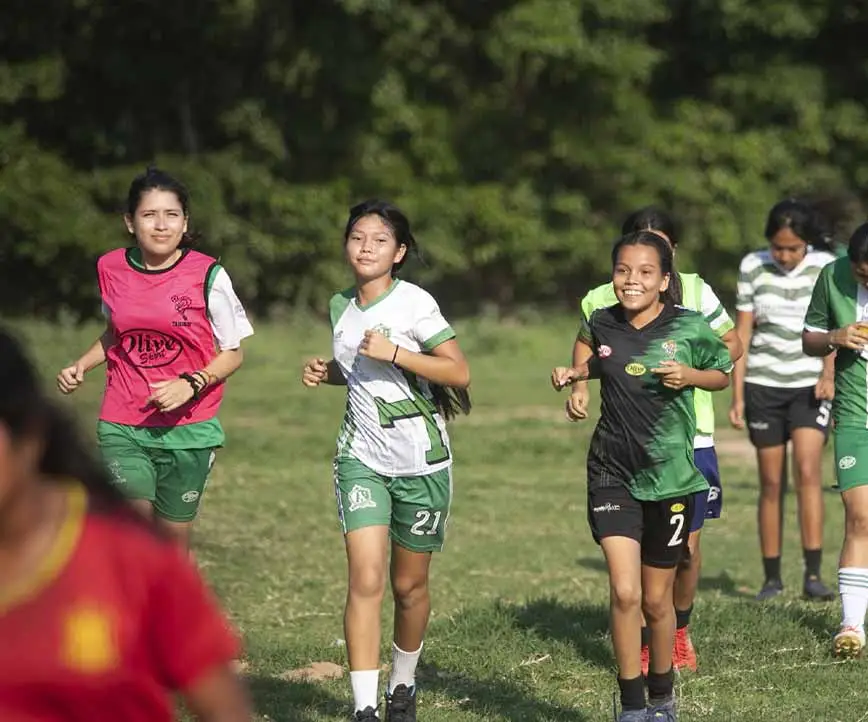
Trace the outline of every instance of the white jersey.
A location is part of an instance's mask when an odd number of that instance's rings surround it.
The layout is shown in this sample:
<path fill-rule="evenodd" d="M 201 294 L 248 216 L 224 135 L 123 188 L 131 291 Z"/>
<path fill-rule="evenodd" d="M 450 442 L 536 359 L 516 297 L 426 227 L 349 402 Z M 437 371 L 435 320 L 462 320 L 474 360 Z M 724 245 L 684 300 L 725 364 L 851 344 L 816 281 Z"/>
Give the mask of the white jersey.
<path fill-rule="evenodd" d="M 744 257 L 740 265 L 736 307 L 738 311 L 753 312 L 755 327 L 748 352 L 746 382 L 766 386 L 784 388 L 798 388 L 812 386 L 816 383 L 823 367 L 823 359 L 806 356 L 802 350 L 802 331 L 813 288 L 822 268 L 836 259 L 831 253 L 810 249 L 801 263 L 791 271 L 785 271 L 773 259 L 769 250 L 753 252 Z"/>
<path fill-rule="evenodd" d="M 451 451 L 444 421 L 434 406 L 427 381 L 386 362 L 374 360 L 361 355 L 358 350 L 366 330 L 378 330 L 399 346 L 414 352 L 426 352 L 455 336 L 433 297 L 419 286 L 396 279 L 387 292 L 368 305 L 360 305 L 353 288 L 336 295 L 330 300 L 330 314 L 333 333 L 333 356 L 347 381 L 347 406 L 337 445 L 337 455 L 353 457 L 378 473 L 388 476 L 418 476 L 432 473 L 451 465 Z"/>

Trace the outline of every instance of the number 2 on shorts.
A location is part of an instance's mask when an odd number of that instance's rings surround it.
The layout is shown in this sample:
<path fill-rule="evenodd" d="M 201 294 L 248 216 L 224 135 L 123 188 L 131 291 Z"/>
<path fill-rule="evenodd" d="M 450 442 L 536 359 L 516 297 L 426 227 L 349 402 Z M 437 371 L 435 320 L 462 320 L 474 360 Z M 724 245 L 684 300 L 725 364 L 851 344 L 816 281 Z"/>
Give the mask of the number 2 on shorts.
<path fill-rule="evenodd" d="M 682 513 L 678 513 L 670 517 L 670 526 L 675 526 L 675 530 L 668 543 L 669 548 L 681 545 L 683 542 L 683 531 L 685 520 L 685 515 Z"/>
<path fill-rule="evenodd" d="M 429 529 L 425 531 L 423 528 L 432 517 L 432 513 L 426 510 L 421 510 L 416 512 L 415 516 L 417 520 L 411 527 L 411 533 L 418 536 L 429 535 L 433 536 L 437 534 L 442 512 L 438 511 L 433 512 L 433 520 Z"/>

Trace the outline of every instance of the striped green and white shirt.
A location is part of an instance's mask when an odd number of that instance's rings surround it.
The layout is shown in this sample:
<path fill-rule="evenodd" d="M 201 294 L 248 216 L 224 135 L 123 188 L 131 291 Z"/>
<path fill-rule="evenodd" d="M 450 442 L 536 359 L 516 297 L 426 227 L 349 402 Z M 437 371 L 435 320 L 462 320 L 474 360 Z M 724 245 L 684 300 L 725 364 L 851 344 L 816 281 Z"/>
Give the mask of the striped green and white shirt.
<path fill-rule="evenodd" d="M 809 249 L 803 261 L 791 271 L 787 272 L 774 261 L 769 250 L 753 252 L 744 257 L 740 265 L 737 292 L 737 311 L 753 313 L 755 325 L 747 360 L 746 383 L 783 388 L 801 388 L 815 385 L 823 367 L 822 359 L 809 357 L 803 353 L 801 338 L 805 315 L 809 306 L 814 285 L 822 269 L 836 258 L 831 253 Z"/>

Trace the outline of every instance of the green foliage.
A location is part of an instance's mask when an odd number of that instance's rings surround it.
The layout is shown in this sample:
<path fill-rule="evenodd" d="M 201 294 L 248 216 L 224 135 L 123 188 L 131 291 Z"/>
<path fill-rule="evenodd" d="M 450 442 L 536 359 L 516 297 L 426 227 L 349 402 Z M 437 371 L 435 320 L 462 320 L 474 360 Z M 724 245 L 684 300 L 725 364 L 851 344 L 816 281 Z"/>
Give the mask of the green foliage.
<path fill-rule="evenodd" d="M 367 196 L 386 195 L 409 210 L 427 261 L 408 272 L 436 292 L 452 312 L 473 312 L 492 305 L 507 313 L 525 304 L 572 304 L 575 296 L 606 277 L 609 247 L 624 214 L 653 201 L 670 208 L 682 222 L 681 266 L 698 270 L 730 300 L 739 256 L 762 244 L 763 215 L 778 198 L 795 193 L 835 193 L 868 185 L 868 69 L 859 53 L 868 21 L 851 0 L 754 3 L 746 0 L 523 0 L 489 3 L 448 0 L 333 0 L 311 3 L 264 0 L 193 1 L 182 8 L 166 0 L 128 6 L 103 0 L 52 1 L 47 4 L 8 3 L 0 33 L 0 256 L 7 281 L 0 292 L 0 308 L 12 313 L 93 315 L 98 307 L 92 266 L 99 253 L 128 240 L 119 217 L 130 178 L 154 160 L 179 176 L 192 188 L 194 226 L 205 233 L 204 249 L 222 257 L 246 302 L 258 313 L 311 309 L 323 314 L 327 297 L 346 281 L 340 249 L 347 206 Z M 860 219 L 861 207 L 855 202 L 842 234 Z"/>

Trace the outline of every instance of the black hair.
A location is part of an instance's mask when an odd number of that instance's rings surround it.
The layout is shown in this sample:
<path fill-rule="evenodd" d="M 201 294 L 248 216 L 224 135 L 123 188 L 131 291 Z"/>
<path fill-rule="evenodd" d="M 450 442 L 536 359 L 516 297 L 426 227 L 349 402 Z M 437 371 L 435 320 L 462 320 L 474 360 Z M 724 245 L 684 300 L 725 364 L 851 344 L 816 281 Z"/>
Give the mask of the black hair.
<path fill-rule="evenodd" d="M 58 483 L 80 483 L 86 490 L 91 508 L 98 511 L 118 512 L 142 523 L 147 523 L 130 505 L 112 482 L 108 472 L 80 435 L 76 425 L 64 412 L 44 396 L 33 365 L 22 347 L 10 333 L 0 327 L 0 424 L 5 426 L 13 440 L 21 439 L 29 435 L 39 435 L 44 445 L 38 472 Z"/>
<path fill-rule="evenodd" d="M 630 213 L 622 224 L 621 232 L 623 236 L 640 231 L 657 231 L 666 235 L 674 248 L 678 242 L 678 233 L 673 219 L 667 212 L 655 206 L 647 206 Z"/>
<path fill-rule="evenodd" d="M 646 206 L 629 214 L 622 225 L 622 237 L 642 231 L 654 231 L 665 234 L 672 248 L 677 247 L 679 234 L 673 219 L 667 212 L 657 206 Z M 668 296 L 675 304 L 681 304 L 683 299 L 683 290 L 680 277 L 675 268 L 673 253 L 672 257 Z"/>
<path fill-rule="evenodd" d="M 848 257 L 852 264 L 859 264 L 868 262 L 868 223 L 863 223 L 851 235 L 848 246 Z"/>
<path fill-rule="evenodd" d="M 829 217 L 821 210 L 825 204 L 819 200 L 810 202 L 803 199 L 789 198 L 775 204 L 770 211 L 768 216 L 764 234 L 767 240 L 771 241 L 777 233 L 786 228 L 790 229 L 793 234 L 815 249 L 825 251 L 832 252 L 835 220 Z"/>
<path fill-rule="evenodd" d="M 128 190 L 126 211 L 130 216 L 134 216 L 144 194 L 151 190 L 161 190 L 173 193 L 177 198 L 182 208 L 185 217 L 189 218 L 189 192 L 184 184 L 166 172 L 150 165 L 144 173 L 134 178 Z M 200 240 L 199 234 L 187 230 L 183 235 L 179 244 L 179 248 L 191 248 Z"/>
<path fill-rule="evenodd" d="M 386 201 L 375 199 L 369 199 L 351 207 L 344 234 L 344 243 L 348 240 L 353 228 L 359 220 L 367 216 L 376 215 L 391 229 L 395 236 L 397 243 L 406 247 L 406 251 L 401 260 L 393 265 L 391 274 L 395 277 L 411 255 L 420 258 L 418 243 L 411 231 L 409 219 L 398 207 Z"/>
<path fill-rule="evenodd" d="M 344 244 L 348 240 L 354 226 L 361 219 L 367 216 L 376 215 L 393 231 L 398 245 L 406 245 L 406 251 L 402 259 L 392 266 L 392 277 L 396 275 L 411 254 L 417 258 L 421 258 L 417 241 L 412 233 L 408 217 L 396 206 L 386 201 L 377 199 L 369 199 L 351 207 L 344 233 Z M 428 382 L 435 406 L 443 418 L 448 421 L 460 414 L 468 414 L 473 407 L 468 390 L 450 387 Z"/>
<path fill-rule="evenodd" d="M 677 305 L 681 303 L 680 283 L 676 289 L 673 283 L 675 276 L 672 246 L 662 237 L 652 231 L 643 230 L 625 235 L 617 241 L 613 248 L 612 255 L 612 263 L 613 269 L 617 263 L 619 255 L 622 249 L 627 246 L 641 245 L 654 248 L 658 254 L 661 270 L 664 275 L 669 274 L 669 283 L 666 291 L 661 294 L 661 299 L 664 303 Z"/>

